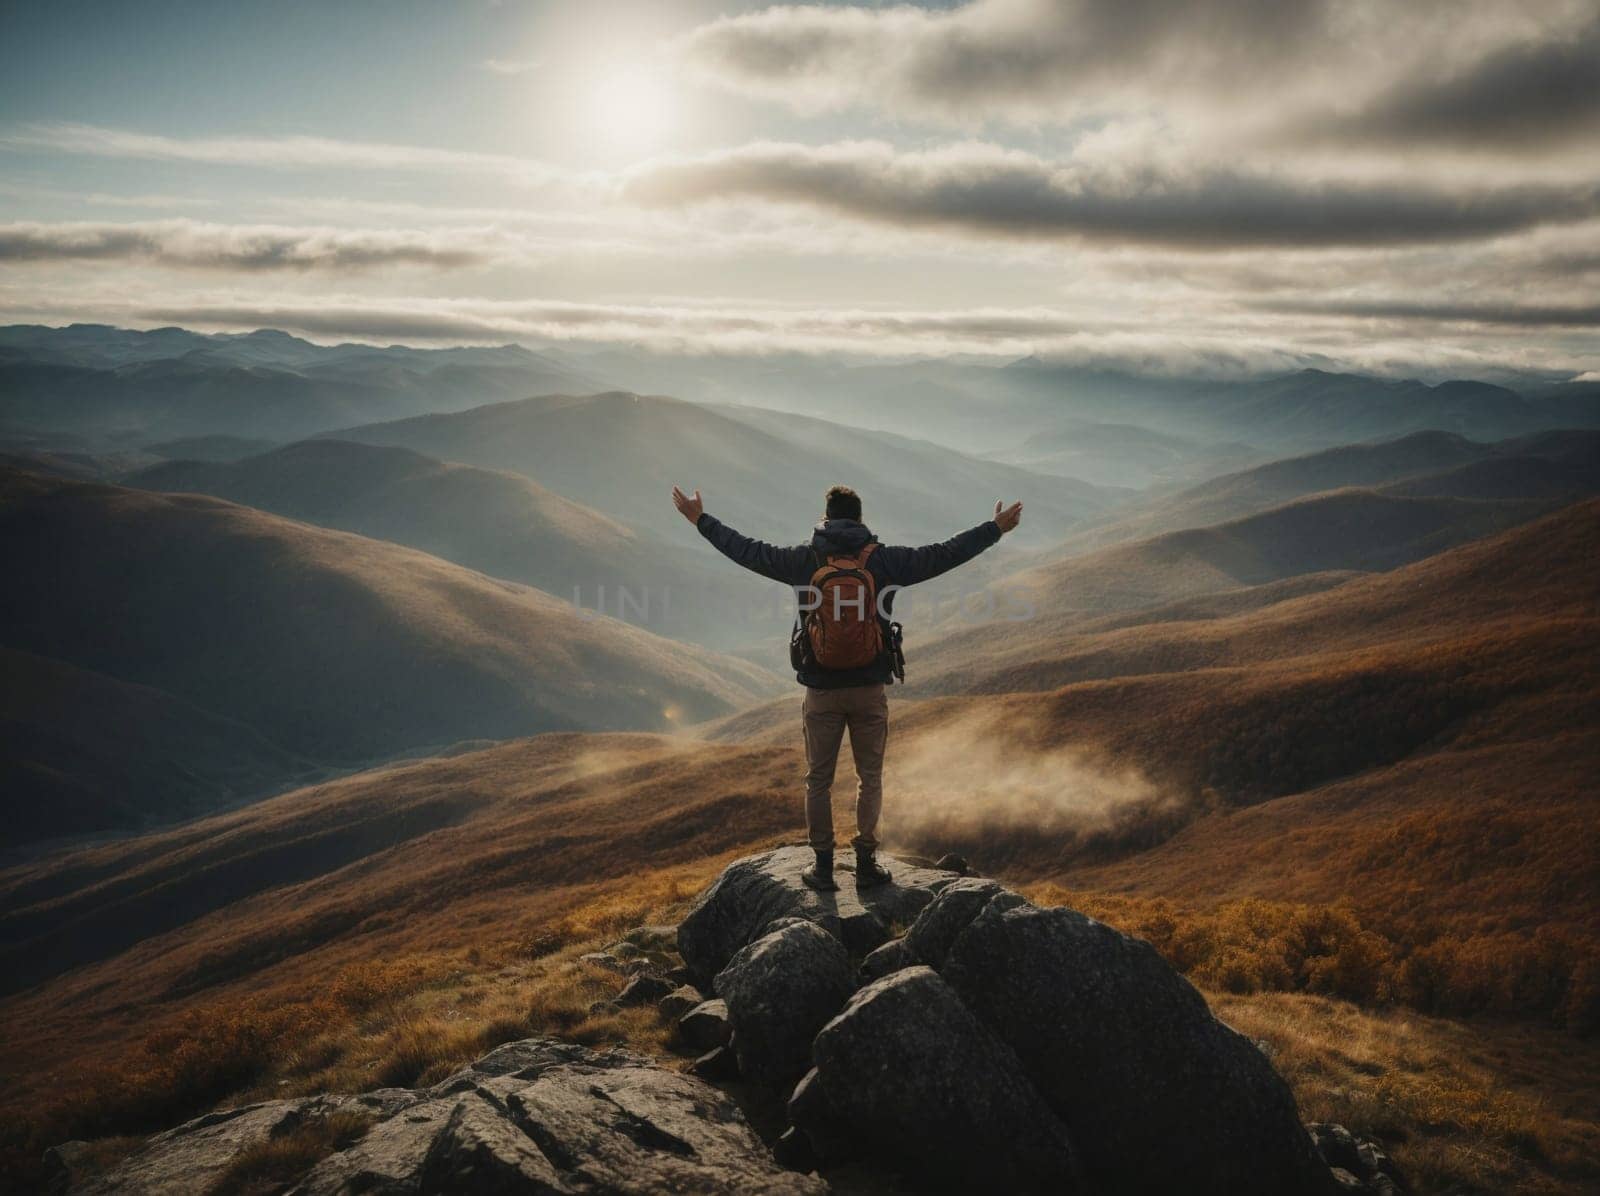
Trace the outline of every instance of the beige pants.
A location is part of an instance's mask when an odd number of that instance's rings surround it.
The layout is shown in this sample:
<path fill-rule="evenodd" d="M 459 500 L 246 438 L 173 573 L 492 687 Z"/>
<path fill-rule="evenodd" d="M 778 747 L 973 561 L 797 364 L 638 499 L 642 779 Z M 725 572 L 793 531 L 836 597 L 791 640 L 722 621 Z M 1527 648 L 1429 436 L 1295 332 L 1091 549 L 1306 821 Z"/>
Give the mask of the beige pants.
<path fill-rule="evenodd" d="M 804 736 L 807 760 L 806 789 L 806 817 L 810 846 L 820 850 L 833 850 L 834 840 L 831 792 L 844 731 L 848 728 L 858 782 L 854 846 L 873 850 L 878 844 L 876 833 L 882 804 L 882 772 L 888 729 L 888 711 L 885 685 L 877 684 L 835 689 L 807 688 L 803 705 Z"/>

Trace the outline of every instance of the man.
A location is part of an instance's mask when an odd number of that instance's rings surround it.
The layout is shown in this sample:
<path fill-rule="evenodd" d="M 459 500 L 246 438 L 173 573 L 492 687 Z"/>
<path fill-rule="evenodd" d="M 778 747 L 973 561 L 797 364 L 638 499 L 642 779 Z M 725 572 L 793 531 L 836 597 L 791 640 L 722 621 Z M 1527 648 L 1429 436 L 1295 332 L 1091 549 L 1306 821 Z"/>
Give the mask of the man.
<path fill-rule="evenodd" d="M 798 680 L 805 688 L 803 723 L 807 762 L 805 810 L 809 840 L 816 862 L 803 873 L 804 883 L 820 892 L 838 889 L 833 877 L 834 838 L 830 793 L 843 734 L 848 729 L 858 780 L 855 847 L 857 889 L 888 883 L 892 876 L 875 859 L 882 794 L 881 777 L 888 727 L 886 687 L 893 679 L 898 649 L 890 621 L 895 590 L 934 578 L 972 559 L 1018 525 L 1023 504 L 995 505 L 994 518 L 941 543 L 913 548 L 880 545 L 862 521 L 862 501 L 853 489 L 836 485 L 826 493 L 824 519 L 816 526 L 810 543 L 787 548 L 748 538 L 706 513 L 698 489 L 690 497 L 675 485 L 672 495 L 676 508 L 723 554 L 744 568 L 796 588 L 801 610 L 792 651 Z"/>

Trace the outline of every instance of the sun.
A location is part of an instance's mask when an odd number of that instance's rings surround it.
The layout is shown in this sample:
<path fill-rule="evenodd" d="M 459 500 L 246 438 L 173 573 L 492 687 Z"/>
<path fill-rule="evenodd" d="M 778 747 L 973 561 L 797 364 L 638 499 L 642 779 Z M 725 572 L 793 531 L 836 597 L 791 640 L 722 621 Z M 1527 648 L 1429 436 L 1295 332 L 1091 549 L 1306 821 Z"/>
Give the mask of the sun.
<path fill-rule="evenodd" d="M 619 59 L 591 72 L 592 81 L 582 120 L 594 151 L 609 156 L 639 156 L 661 151 L 680 127 L 681 113 L 678 97 L 670 80 L 659 67 L 638 59 Z"/>

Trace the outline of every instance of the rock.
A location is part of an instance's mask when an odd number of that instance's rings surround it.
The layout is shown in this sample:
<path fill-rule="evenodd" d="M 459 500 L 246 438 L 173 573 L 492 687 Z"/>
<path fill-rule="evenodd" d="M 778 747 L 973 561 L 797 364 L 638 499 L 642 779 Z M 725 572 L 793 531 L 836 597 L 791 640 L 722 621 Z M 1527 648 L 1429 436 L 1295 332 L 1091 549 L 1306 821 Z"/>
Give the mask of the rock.
<path fill-rule="evenodd" d="M 726 1002 L 718 998 L 701 1002 L 679 1019 L 678 1026 L 680 1034 L 689 1045 L 705 1050 L 728 1044 L 733 1034 Z"/>
<path fill-rule="evenodd" d="M 971 869 L 967 860 L 961 855 L 954 853 L 947 853 L 939 858 L 935 865 L 938 870 L 954 872 L 962 876 L 971 875 Z"/>
<path fill-rule="evenodd" d="M 1071 1131 L 1090 1189 L 1107 1193 L 1318 1193 L 1334 1191 L 1332 1177 L 1300 1123 L 1292 1094 L 1268 1062 L 1249 1041 L 1214 1018 L 1198 992 L 1168 966 L 1150 945 L 1068 909 L 1041 910 L 1025 904 L 1008 909 L 992 900 L 956 939 L 942 970 L 944 978 L 971 1010 L 1011 1047 L 1044 1100 Z"/>
<path fill-rule="evenodd" d="M 110 1170 L 73 1185 L 68 1189 L 75 1193 L 139 1193 L 143 1196 L 184 1195 L 208 1190 L 216 1184 L 240 1152 L 294 1131 L 303 1124 L 343 1111 L 357 1111 L 384 1118 L 419 1100 L 416 1093 L 400 1090 L 385 1090 L 362 1097 L 324 1096 L 266 1102 L 207 1114 L 149 1138 L 140 1149 Z M 59 1148 L 54 1152 L 59 1164 L 71 1168 L 72 1153 Z"/>
<path fill-rule="evenodd" d="M 774 1144 L 773 1151 L 775 1159 L 787 1169 L 800 1172 L 810 1172 L 816 1170 L 816 1160 L 808 1138 L 793 1125 L 783 1131 Z"/>
<path fill-rule="evenodd" d="M 1409 1185 L 1399 1170 L 1377 1144 L 1357 1137 L 1344 1126 L 1334 1123 L 1309 1123 L 1306 1128 L 1320 1156 L 1334 1171 L 1336 1177 L 1343 1175 L 1348 1177 L 1348 1182 L 1341 1180 L 1345 1190 L 1370 1196 L 1393 1196 L 1410 1191 Z"/>
<path fill-rule="evenodd" d="M 713 1048 L 695 1060 L 690 1069 L 691 1073 L 706 1080 L 732 1080 L 740 1077 L 739 1063 L 731 1044 Z"/>
<path fill-rule="evenodd" d="M 805 1135 L 813 1155 L 822 1163 L 832 1164 L 847 1160 L 864 1149 L 852 1130 L 829 1101 L 822 1088 L 817 1070 L 814 1066 L 797 1084 L 787 1104 L 788 1119 Z"/>
<path fill-rule="evenodd" d="M 673 991 L 673 985 L 656 975 L 642 974 L 635 977 L 620 991 L 615 999 L 618 1005 L 629 1007 L 655 1003 Z"/>
<path fill-rule="evenodd" d="M 563 1192 L 560 1174 L 530 1138 L 507 1119 L 501 1109 L 477 1092 L 463 1092 L 441 1099 L 424 1101 L 371 1128 L 357 1143 L 317 1164 L 292 1191 L 295 1196 L 340 1196 L 350 1192 L 396 1194 L 424 1191 Z M 451 1186 L 452 1178 L 464 1181 Z"/>
<path fill-rule="evenodd" d="M 992 902 L 1000 901 L 1005 909 L 1024 904 L 1026 900 L 991 879 L 961 878 L 947 885 L 919 915 L 908 930 L 905 939 L 909 950 L 917 959 L 937 969 L 942 968 L 951 946 L 972 921 Z"/>
<path fill-rule="evenodd" d="M 1015 1054 L 964 1006 L 950 987 L 929 967 L 919 966 L 897 971 L 854 994 L 846 1008 L 817 1034 L 814 1046 L 817 1080 L 828 1107 L 828 1123 L 818 1135 L 826 1143 L 843 1122 L 874 1159 L 938 1184 L 964 1190 L 1081 1192 L 1075 1153 L 1066 1129 L 1031 1084 Z M 810 1133 L 808 1100 L 792 1101 L 800 1128 Z"/>
<path fill-rule="evenodd" d="M 585 953 L 580 957 L 579 962 L 620 974 L 624 974 L 625 968 L 624 962 L 608 952 L 602 951 Z"/>
<path fill-rule="evenodd" d="M 618 1001 L 609 999 L 595 1001 L 589 1005 L 587 1011 L 590 1016 L 606 1016 L 622 1012 L 623 1007 Z"/>
<path fill-rule="evenodd" d="M 892 973 L 914 965 L 920 962 L 903 936 L 884 944 L 868 954 L 858 970 L 858 978 L 864 983 L 869 983 Z"/>
<path fill-rule="evenodd" d="M 686 965 L 679 964 L 662 973 L 663 977 L 676 985 L 690 985 L 692 981 L 692 976 Z"/>
<path fill-rule="evenodd" d="M 810 1066 L 812 1040 L 825 1023 L 836 1014 L 854 989 L 849 958 L 840 942 L 815 923 L 795 919 L 741 949 L 715 978 L 715 990 L 725 1000 L 741 1072 L 755 1081 L 772 1084 L 793 1080 Z"/>
<path fill-rule="evenodd" d="M 742 859 L 730 865 L 702 895 L 678 928 L 678 947 L 695 983 L 704 988 L 738 951 L 766 933 L 771 923 L 789 915 L 817 923 L 842 942 L 857 959 L 889 939 L 892 925 L 908 925 L 939 889 L 957 879 L 951 873 L 920 867 L 885 856 L 880 859 L 893 872 L 894 882 L 857 894 L 849 865 L 840 865 L 835 874 L 841 886 L 836 893 L 816 893 L 800 883 L 800 872 L 815 858 L 808 847 L 788 847 Z"/>
<path fill-rule="evenodd" d="M 700 992 L 687 984 L 674 989 L 656 1003 L 663 1017 L 669 1020 L 676 1021 L 700 1004 L 703 999 Z"/>
<path fill-rule="evenodd" d="M 698 1079 L 668 1070 L 628 1051 L 596 1052 L 545 1038 L 506 1044 L 427 1091 L 388 1090 L 359 1097 L 323 1097 L 265 1103 L 208 1115 L 155 1137 L 123 1164 L 74 1190 L 87 1193 L 192 1193 L 210 1191 L 240 1151 L 288 1133 L 307 1119 L 356 1108 L 377 1119 L 361 1140 L 317 1163 L 292 1190 L 295 1196 L 325 1196 L 361 1192 L 384 1196 L 469 1192 L 489 1194 L 635 1192 L 757 1193 L 820 1196 L 828 1190 L 823 1181 L 780 1168 L 731 1099 Z"/>

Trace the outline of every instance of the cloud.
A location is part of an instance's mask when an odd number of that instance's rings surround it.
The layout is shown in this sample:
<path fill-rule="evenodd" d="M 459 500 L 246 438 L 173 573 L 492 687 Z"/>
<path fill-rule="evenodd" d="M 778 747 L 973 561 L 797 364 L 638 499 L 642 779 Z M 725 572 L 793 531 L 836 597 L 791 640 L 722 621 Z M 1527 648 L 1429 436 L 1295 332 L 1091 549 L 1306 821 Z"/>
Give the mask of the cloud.
<path fill-rule="evenodd" d="M 691 159 L 660 159 L 637 168 L 624 179 L 623 196 L 640 204 L 669 206 L 738 199 L 804 205 L 842 216 L 898 227 L 916 226 L 995 237 L 1052 238 L 1207 249 L 1247 246 L 1376 246 L 1483 238 L 1552 223 L 1581 220 L 1600 213 L 1600 183 L 1446 186 L 1403 180 L 1355 181 L 1299 179 L 1281 173 L 1247 172 L 1220 166 L 1181 169 L 1050 162 L 1027 153 L 982 143 L 965 143 L 934 151 L 900 153 L 882 142 L 849 142 L 819 147 L 764 142 Z"/>
<path fill-rule="evenodd" d="M 1358 112 L 1329 119 L 1319 129 L 1333 139 L 1358 143 L 1439 143 L 1474 148 L 1490 145 L 1532 151 L 1600 135 L 1600 22 L 1600 18 L 1573 34 L 1501 47 L 1453 74 L 1436 81 L 1405 80 L 1377 95 Z"/>
<path fill-rule="evenodd" d="M 593 180 L 591 175 L 509 155 L 304 136 L 178 138 L 74 123 L 31 124 L 0 135 L 0 147 L 16 151 L 43 151 L 124 159 L 202 163 L 211 165 L 313 170 L 342 169 L 448 172 L 497 177 L 525 184 L 579 184 Z"/>
<path fill-rule="evenodd" d="M 482 68 L 492 73 L 504 76 L 515 76 L 528 73 L 538 68 L 541 64 L 538 59 L 520 60 L 513 60 L 493 58 L 487 58 L 481 64 Z"/>
<path fill-rule="evenodd" d="M 218 224 L 180 220 L 127 223 L 73 222 L 54 223 L 22 222 L 0 224 L 0 262 L 135 261 L 176 268 L 248 271 L 309 270 L 352 271 L 392 265 L 457 268 L 484 264 L 500 241 L 496 234 L 485 230 L 416 231 L 400 230 L 324 229 Z"/>
<path fill-rule="evenodd" d="M 1513 327 L 1551 327 L 1600 328 L 1600 304 L 1444 303 L 1397 300 L 1308 300 L 1304 301 L 1283 301 L 1260 305 L 1276 312 L 1490 325 Z"/>

